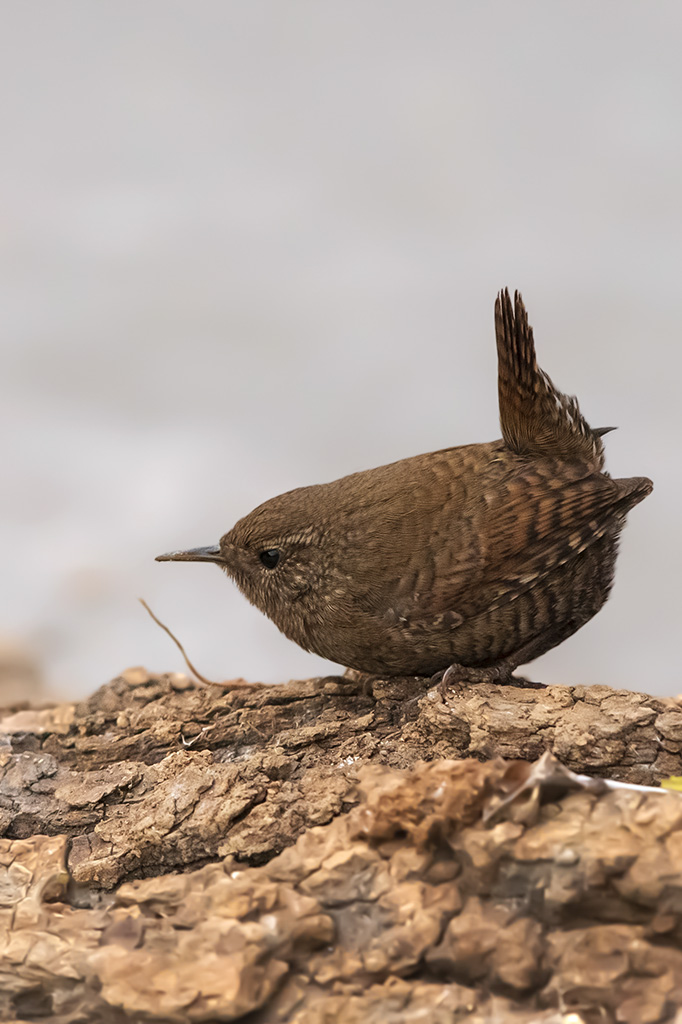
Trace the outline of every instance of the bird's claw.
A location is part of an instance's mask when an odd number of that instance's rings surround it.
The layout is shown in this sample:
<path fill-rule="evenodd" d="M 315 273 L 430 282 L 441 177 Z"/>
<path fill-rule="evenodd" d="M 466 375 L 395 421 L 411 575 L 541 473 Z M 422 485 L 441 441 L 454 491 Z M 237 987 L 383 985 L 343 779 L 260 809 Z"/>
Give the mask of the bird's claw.
<path fill-rule="evenodd" d="M 456 663 L 451 665 L 441 673 L 437 673 L 432 679 L 442 700 L 454 690 L 455 692 L 463 690 L 465 686 L 483 683 L 492 683 L 500 685 L 513 685 L 521 688 L 542 689 L 546 688 L 546 684 L 511 675 L 514 668 L 508 664 L 503 662 L 496 665 L 480 668 L 465 666 Z"/>

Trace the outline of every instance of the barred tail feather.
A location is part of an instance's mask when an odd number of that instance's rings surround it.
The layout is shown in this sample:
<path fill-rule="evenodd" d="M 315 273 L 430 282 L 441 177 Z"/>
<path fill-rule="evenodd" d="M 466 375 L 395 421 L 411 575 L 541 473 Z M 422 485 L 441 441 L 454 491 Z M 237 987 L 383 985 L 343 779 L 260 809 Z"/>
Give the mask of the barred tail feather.
<path fill-rule="evenodd" d="M 651 493 L 653 489 L 653 483 L 649 478 L 643 477 L 634 477 L 630 478 L 619 478 L 614 481 L 618 488 L 619 492 L 619 497 L 617 503 L 617 510 L 624 516 L 627 512 Z"/>
<path fill-rule="evenodd" d="M 581 414 L 577 399 L 559 391 L 537 363 L 533 334 L 520 292 L 515 292 L 513 308 L 509 293 L 506 289 L 498 295 L 495 307 L 495 322 L 498 357 L 498 385 L 500 416 L 503 437 L 508 447 L 517 453 L 580 461 L 600 471 L 604 464 L 604 450 L 600 435 L 609 429 L 593 430 Z"/>

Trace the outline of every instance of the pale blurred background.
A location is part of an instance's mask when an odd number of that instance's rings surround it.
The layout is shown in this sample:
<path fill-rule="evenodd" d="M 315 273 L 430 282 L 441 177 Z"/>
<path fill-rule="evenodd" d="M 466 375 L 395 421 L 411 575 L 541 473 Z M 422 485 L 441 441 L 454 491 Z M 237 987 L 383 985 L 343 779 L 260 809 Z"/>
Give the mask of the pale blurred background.
<path fill-rule="evenodd" d="M 629 516 L 612 600 L 582 632 L 534 664 L 530 674 L 547 682 L 604 683 L 669 694 L 682 690 L 678 665 L 681 561 L 680 307 L 682 198 L 682 5 L 669 2 L 381 0 L 143 0 L 6 0 L 0 4 L 0 307 L 2 311 L 0 668 L 26 694 L 36 660 L 48 695 L 81 696 L 131 664 L 180 671 L 181 656 L 136 602 L 143 595 L 183 641 L 205 675 L 273 681 L 325 672 L 332 667 L 292 645 L 212 566 L 154 563 L 156 553 L 212 543 L 243 514 L 277 492 L 440 447 L 499 437 L 492 310 L 495 293 L 504 284 L 524 290 L 544 367 L 564 390 L 577 393 L 592 424 L 620 426 L 607 440 L 608 467 L 614 475 L 651 475 L 656 492 Z"/>

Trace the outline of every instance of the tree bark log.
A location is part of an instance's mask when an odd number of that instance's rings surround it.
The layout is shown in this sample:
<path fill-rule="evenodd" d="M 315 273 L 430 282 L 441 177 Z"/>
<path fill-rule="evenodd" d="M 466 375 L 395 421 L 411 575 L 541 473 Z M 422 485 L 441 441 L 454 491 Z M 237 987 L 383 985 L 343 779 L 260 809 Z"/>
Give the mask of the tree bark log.
<path fill-rule="evenodd" d="M 510 769 L 500 758 L 534 761 L 548 750 L 573 771 L 650 786 L 682 771 L 682 708 L 678 701 L 603 687 L 553 687 L 542 690 L 480 683 L 443 698 L 423 679 L 326 678 L 225 692 L 193 683 L 185 676 L 130 669 L 81 704 L 6 712 L 0 723 L 0 1007 L 5 1020 L 128 1022 L 240 1020 L 318 1024 L 329 1021 L 560 1021 L 567 1006 L 588 1020 L 655 1021 L 671 1019 L 682 1002 L 682 801 L 677 794 L 576 791 L 568 795 L 535 785 L 532 797 L 512 800 L 501 818 L 487 819 L 491 800 L 510 789 Z"/>

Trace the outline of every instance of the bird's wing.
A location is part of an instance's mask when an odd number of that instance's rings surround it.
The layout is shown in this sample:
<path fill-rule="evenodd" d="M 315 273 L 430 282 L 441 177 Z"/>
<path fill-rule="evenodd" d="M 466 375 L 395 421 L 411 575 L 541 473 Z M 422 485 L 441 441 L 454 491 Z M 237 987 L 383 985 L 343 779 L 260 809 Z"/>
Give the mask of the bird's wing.
<path fill-rule="evenodd" d="M 585 466 L 547 463 L 530 465 L 520 477 L 512 480 L 492 504 L 489 527 L 485 534 L 487 542 L 486 565 L 471 603 L 473 613 L 506 604 L 563 564 L 578 556 L 617 524 L 633 506 L 649 492 L 651 483 L 643 478 L 615 480 L 605 475 L 592 472 Z"/>
<path fill-rule="evenodd" d="M 422 571 L 422 587 L 416 590 L 408 575 L 396 588 L 395 614 L 404 622 L 428 629 L 449 623 L 454 627 L 475 615 L 510 602 L 562 564 L 579 554 L 606 532 L 614 522 L 646 494 L 651 484 L 641 478 L 614 480 L 577 463 L 568 465 L 545 460 L 528 465 L 475 498 L 457 525 L 457 539 L 434 536 L 427 569 Z"/>

